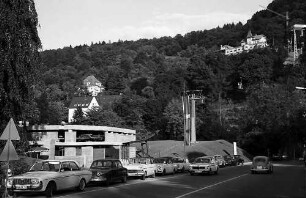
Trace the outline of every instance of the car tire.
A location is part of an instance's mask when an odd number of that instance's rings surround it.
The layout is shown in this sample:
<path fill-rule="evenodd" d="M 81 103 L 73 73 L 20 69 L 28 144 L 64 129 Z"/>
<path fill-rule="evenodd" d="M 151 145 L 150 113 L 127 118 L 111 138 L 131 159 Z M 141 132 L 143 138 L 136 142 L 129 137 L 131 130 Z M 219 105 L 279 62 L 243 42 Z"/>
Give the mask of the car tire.
<path fill-rule="evenodd" d="M 45 193 L 46 197 L 52 197 L 55 191 L 55 184 L 50 182 L 49 182 L 46 188 Z"/>
<path fill-rule="evenodd" d="M 216 176 L 218 173 L 218 167 L 217 169 L 214 173 Z"/>
<path fill-rule="evenodd" d="M 84 191 L 86 186 L 86 181 L 83 179 L 81 179 L 78 186 L 77 185 L 77 190 L 80 191 Z"/>
<path fill-rule="evenodd" d="M 127 181 L 127 176 L 125 176 L 127 175 L 123 176 L 122 181 L 121 179 L 122 183 L 126 183 Z"/>
<path fill-rule="evenodd" d="M 111 181 L 111 177 L 107 177 L 105 183 L 104 181 L 104 185 L 108 187 L 110 185 Z"/>
<path fill-rule="evenodd" d="M 190 172 L 190 175 L 193 176 L 194 176 L 194 173 Z"/>
<path fill-rule="evenodd" d="M 162 173 L 162 175 L 166 175 L 166 170 L 164 169 Z"/>
<path fill-rule="evenodd" d="M 145 173 L 141 176 L 141 180 L 145 180 L 146 176 L 146 173 Z"/>
<path fill-rule="evenodd" d="M 183 174 L 185 171 L 185 167 L 183 167 L 181 171 Z"/>

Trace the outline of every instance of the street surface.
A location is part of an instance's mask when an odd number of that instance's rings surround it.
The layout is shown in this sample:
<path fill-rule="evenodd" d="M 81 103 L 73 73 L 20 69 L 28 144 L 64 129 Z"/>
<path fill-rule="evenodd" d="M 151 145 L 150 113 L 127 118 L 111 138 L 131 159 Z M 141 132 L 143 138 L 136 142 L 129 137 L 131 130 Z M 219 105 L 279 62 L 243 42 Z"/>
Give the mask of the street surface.
<path fill-rule="evenodd" d="M 77 192 L 73 190 L 59 192 L 53 197 L 62 198 L 123 198 L 205 198 L 263 198 L 306 198 L 306 169 L 301 162 L 274 162 L 274 174 L 250 174 L 250 165 L 220 168 L 218 175 L 206 175 L 192 176 L 187 173 L 179 173 L 174 175 L 158 176 L 155 178 L 148 178 L 144 181 L 136 179 L 130 179 L 124 184 L 119 182 L 113 184 L 108 187 L 90 184 L 84 192 Z M 32 197 L 39 198 L 45 196 L 29 194 L 26 196 L 17 196 L 20 197 Z"/>

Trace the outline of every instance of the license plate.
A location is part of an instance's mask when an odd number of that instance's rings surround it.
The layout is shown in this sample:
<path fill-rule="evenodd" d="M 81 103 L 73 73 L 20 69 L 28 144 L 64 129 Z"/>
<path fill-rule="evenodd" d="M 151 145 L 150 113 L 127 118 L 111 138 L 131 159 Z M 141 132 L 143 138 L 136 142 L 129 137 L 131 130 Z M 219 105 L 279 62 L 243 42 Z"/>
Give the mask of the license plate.
<path fill-rule="evenodd" d="M 16 189 L 27 189 L 27 186 L 16 186 Z"/>
<path fill-rule="evenodd" d="M 262 169 L 262 166 L 257 166 L 257 169 Z"/>

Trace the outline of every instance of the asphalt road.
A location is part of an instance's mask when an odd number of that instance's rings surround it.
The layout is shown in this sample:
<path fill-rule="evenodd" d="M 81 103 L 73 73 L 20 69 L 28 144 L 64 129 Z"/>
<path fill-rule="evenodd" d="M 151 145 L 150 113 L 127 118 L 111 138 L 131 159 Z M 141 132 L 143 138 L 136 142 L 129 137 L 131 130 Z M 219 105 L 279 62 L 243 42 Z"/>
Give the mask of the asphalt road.
<path fill-rule="evenodd" d="M 54 196 L 58 198 L 139 198 L 204 198 L 260 198 L 264 197 L 269 198 L 306 198 L 306 170 L 301 162 L 279 162 L 274 164 L 274 174 L 250 174 L 250 166 L 246 165 L 242 166 L 221 168 L 218 175 L 206 175 L 192 176 L 187 173 L 183 173 L 174 175 L 162 176 L 158 176 L 155 178 L 148 178 L 144 181 L 136 179 L 131 179 L 125 184 L 119 183 L 115 183 L 108 187 L 90 184 L 84 192 L 69 191 L 59 192 Z M 34 198 L 45 197 L 40 195 L 18 196 L 21 197 L 36 197 Z"/>

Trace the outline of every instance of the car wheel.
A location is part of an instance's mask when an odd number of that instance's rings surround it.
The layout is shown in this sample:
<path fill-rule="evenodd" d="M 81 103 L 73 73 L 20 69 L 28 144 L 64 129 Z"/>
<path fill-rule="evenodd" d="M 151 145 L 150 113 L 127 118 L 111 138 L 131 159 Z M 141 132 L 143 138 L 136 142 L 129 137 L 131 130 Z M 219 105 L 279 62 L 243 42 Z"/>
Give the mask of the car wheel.
<path fill-rule="evenodd" d="M 162 175 L 166 175 L 166 170 L 164 168 Z"/>
<path fill-rule="evenodd" d="M 122 181 L 121 179 L 122 183 L 126 183 L 127 181 L 127 176 L 125 176 L 127 175 L 123 176 Z"/>
<path fill-rule="evenodd" d="M 86 185 L 86 181 L 83 179 L 81 179 L 77 188 L 78 191 L 84 191 Z"/>
<path fill-rule="evenodd" d="M 146 176 L 146 173 L 141 176 L 141 180 L 145 180 Z"/>
<path fill-rule="evenodd" d="M 216 176 L 218 173 L 218 167 L 214 173 Z"/>
<path fill-rule="evenodd" d="M 185 167 L 183 167 L 181 171 L 183 174 L 185 171 Z"/>
<path fill-rule="evenodd" d="M 48 183 L 47 187 L 46 188 L 45 193 L 46 197 L 52 197 L 54 193 L 55 189 L 55 184 L 53 183 Z"/>
<path fill-rule="evenodd" d="M 111 178 L 109 177 L 107 177 L 105 183 L 104 181 L 105 186 L 109 186 L 111 182 Z"/>
<path fill-rule="evenodd" d="M 193 176 L 195 174 L 191 172 L 190 171 L 190 175 Z"/>

